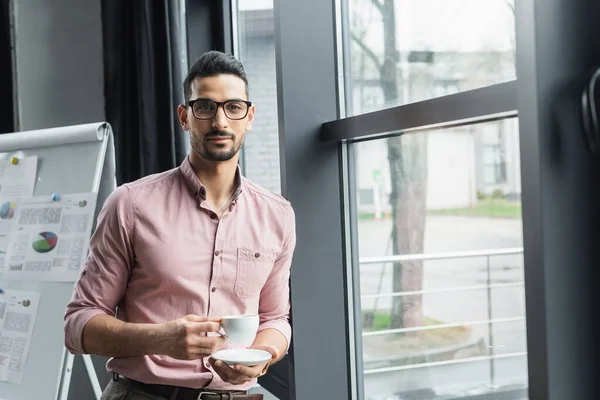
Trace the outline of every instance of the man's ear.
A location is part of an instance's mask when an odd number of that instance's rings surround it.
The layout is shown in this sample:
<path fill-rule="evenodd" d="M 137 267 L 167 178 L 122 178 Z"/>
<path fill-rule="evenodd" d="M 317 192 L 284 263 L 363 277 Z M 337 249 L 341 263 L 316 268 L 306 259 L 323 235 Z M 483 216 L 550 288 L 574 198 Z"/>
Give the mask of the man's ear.
<path fill-rule="evenodd" d="M 255 109 L 255 105 L 252 105 L 249 110 L 248 113 L 248 123 L 246 129 L 248 131 L 252 130 L 254 119 Z"/>
<path fill-rule="evenodd" d="M 179 105 L 177 108 L 178 117 L 182 128 L 184 131 L 188 131 L 189 129 L 187 108 L 183 105 Z"/>

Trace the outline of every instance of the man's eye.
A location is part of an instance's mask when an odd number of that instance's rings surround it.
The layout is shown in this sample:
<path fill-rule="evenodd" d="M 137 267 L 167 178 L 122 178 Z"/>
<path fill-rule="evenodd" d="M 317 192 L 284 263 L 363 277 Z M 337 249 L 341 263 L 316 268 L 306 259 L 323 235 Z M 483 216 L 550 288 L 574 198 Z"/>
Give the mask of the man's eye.
<path fill-rule="evenodd" d="M 228 103 L 227 105 L 227 109 L 230 111 L 234 112 L 243 111 L 245 108 L 245 104 L 237 102 L 233 103 Z"/>

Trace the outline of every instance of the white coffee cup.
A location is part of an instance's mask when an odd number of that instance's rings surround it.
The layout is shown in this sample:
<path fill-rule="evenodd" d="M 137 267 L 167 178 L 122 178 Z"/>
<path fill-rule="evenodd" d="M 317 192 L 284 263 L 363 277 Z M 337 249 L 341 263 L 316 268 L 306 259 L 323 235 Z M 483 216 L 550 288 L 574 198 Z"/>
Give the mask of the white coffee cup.
<path fill-rule="evenodd" d="M 247 314 L 243 315 L 223 316 L 221 325 L 228 340 L 234 344 L 249 346 L 254 342 L 259 325 L 259 316 L 255 314 Z"/>

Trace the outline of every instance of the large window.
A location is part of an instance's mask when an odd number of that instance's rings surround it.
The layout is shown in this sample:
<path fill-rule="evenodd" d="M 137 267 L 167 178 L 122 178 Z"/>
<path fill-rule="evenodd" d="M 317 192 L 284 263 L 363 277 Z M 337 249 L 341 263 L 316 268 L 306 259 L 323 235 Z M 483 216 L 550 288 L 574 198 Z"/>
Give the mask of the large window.
<path fill-rule="evenodd" d="M 348 114 L 353 115 L 418 101 L 515 79 L 515 33 L 514 0 L 345 0 L 348 9 L 347 28 L 344 34 L 350 44 L 346 52 L 348 59 L 345 66 L 350 80 L 351 93 Z"/>
<path fill-rule="evenodd" d="M 348 146 L 352 211 L 357 247 L 352 250 L 358 272 L 354 274 L 359 293 L 354 307 L 361 386 L 364 400 L 413 399 L 457 399 L 477 394 L 483 399 L 505 398 L 519 400 L 527 397 L 527 371 L 519 134 L 518 119 L 473 115 L 475 122 L 456 126 L 448 109 L 459 109 L 450 100 L 441 106 L 426 101 L 515 80 L 515 34 L 514 3 L 509 0 L 345 0 L 342 27 L 346 115 L 357 115 L 421 101 L 422 125 L 429 125 L 444 113 L 449 119 L 441 128 L 401 133 L 384 138 L 351 142 Z M 493 114 L 495 97 L 483 96 Z"/>
<path fill-rule="evenodd" d="M 256 107 L 256 117 L 252 131 L 248 132 L 243 150 L 243 163 L 244 173 L 247 177 L 268 190 L 279 193 L 281 189 L 280 176 L 276 75 L 275 52 L 275 40 L 273 0 L 238 0 L 232 4 L 237 4 L 236 17 L 236 55 L 244 65 L 249 81 L 249 98 Z"/>
<path fill-rule="evenodd" d="M 499 392 L 513 393 L 513 399 L 522 399 L 527 385 L 526 339 L 523 272 L 520 171 L 517 120 L 509 119 L 449 129 L 423 132 L 351 144 L 356 192 L 361 313 L 356 319 L 362 328 L 362 357 L 365 399 L 459 398 L 474 393 L 490 393 L 485 399 L 495 399 Z M 481 145 L 481 139 L 487 132 L 504 131 L 500 145 L 505 149 L 505 178 L 500 185 L 487 179 L 486 147 Z M 364 202 L 367 192 L 372 203 Z"/>

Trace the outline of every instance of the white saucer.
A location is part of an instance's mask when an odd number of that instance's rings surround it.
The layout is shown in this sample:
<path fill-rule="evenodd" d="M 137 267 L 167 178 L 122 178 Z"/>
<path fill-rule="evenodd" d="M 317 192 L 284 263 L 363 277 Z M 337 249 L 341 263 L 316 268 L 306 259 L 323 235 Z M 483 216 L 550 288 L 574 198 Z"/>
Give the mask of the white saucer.
<path fill-rule="evenodd" d="M 238 364 L 249 366 L 254 366 L 267 361 L 272 358 L 271 352 L 255 349 L 226 349 L 224 350 L 220 350 L 212 354 L 212 358 L 223 362 L 228 365 L 232 366 Z"/>

